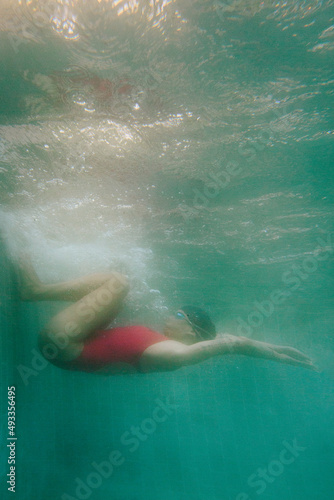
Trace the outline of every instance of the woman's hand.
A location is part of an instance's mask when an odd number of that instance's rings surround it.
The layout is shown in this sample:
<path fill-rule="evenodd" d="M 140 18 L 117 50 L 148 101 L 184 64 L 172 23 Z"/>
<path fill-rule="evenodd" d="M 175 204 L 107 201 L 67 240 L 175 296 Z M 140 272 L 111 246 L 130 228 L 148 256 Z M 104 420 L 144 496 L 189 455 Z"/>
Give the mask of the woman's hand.
<path fill-rule="evenodd" d="M 286 346 L 279 346 L 263 342 L 256 341 L 245 337 L 240 337 L 242 340 L 242 344 L 239 353 L 251 356 L 271 359 L 283 363 L 303 367 L 315 371 L 319 371 L 317 367 L 313 363 L 311 359 L 300 351 L 292 347 Z"/>
<path fill-rule="evenodd" d="M 286 346 L 274 346 L 273 349 L 278 355 L 278 360 L 284 363 L 299 365 L 304 367 L 316 371 L 320 371 L 313 363 L 311 359 L 306 355 L 300 351 L 292 347 Z"/>

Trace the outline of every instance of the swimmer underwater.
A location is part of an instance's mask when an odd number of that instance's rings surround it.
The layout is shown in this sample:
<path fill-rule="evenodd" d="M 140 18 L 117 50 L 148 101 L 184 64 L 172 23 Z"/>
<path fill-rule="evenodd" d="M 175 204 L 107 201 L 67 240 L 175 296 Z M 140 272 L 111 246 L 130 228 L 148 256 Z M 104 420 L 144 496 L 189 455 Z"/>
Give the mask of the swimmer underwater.
<path fill-rule="evenodd" d="M 42 284 L 28 258 L 20 259 L 19 270 L 19 278 L 21 299 L 27 301 L 74 301 L 74 303 L 53 317 L 39 334 L 39 348 L 44 357 L 59 368 L 72 370 L 107 374 L 144 373 L 175 370 L 185 366 L 196 364 L 213 357 L 227 355 L 242 355 L 263 358 L 286 364 L 294 365 L 317 371 L 310 358 L 294 348 L 286 346 L 280 346 L 258 341 L 245 337 L 223 334 L 217 336 L 215 326 L 203 309 L 191 306 L 185 306 L 179 309 L 174 316 L 170 317 L 164 326 L 162 334 L 143 326 L 108 327 L 118 314 L 129 291 L 129 286 L 125 276 L 117 272 L 92 274 L 75 280 L 54 284 Z"/>

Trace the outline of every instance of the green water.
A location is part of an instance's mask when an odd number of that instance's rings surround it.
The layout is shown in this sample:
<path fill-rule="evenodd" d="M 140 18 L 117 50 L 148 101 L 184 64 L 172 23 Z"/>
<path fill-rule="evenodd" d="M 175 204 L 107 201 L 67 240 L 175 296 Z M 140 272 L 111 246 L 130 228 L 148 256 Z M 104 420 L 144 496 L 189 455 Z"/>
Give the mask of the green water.
<path fill-rule="evenodd" d="M 0 8 L 1 95 L 0 99 L 1 335 L 1 497 L 22 500 L 111 500 L 334 500 L 333 371 L 333 91 L 334 1 L 165 1 L 155 2 L 13 1 L 2 1 Z M 255 339 L 294 346 L 310 355 L 319 367 L 319 373 L 258 359 L 228 356 L 170 373 L 106 377 L 60 370 L 39 358 L 36 334 L 63 303 L 20 303 L 14 266 L 22 249 L 28 252 L 42 281 L 55 282 L 113 268 L 127 274 L 132 288 L 117 324 L 136 323 L 161 329 L 167 316 L 186 302 L 206 308 L 221 332 L 250 336 Z M 8 492 L 7 386 L 16 386 L 16 493 Z"/>

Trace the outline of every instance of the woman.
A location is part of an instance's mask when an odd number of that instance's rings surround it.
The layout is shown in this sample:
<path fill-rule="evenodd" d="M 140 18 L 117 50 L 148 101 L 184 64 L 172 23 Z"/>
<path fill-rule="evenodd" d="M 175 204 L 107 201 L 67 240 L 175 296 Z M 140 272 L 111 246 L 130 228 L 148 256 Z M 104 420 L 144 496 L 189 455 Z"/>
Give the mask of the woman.
<path fill-rule="evenodd" d="M 93 274 L 79 279 L 57 284 L 42 284 L 28 260 L 23 260 L 20 265 L 20 287 L 22 300 L 40 301 L 45 300 L 57 300 L 74 301 L 74 303 L 53 317 L 39 335 L 39 347 L 44 357 L 57 366 L 66 369 L 90 372 L 117 373 L 167 371 L 198 363 L 215 356 L 227 354 L 238 354 L 269 359 L 314 370 L 317 370 L 308 357 L 294 348 L 274 345 L 246 338 L 226 334 L 216 337 L 215 327 L 206 313 L 201 309 L 186 305 L 165 323 L 163 335 L 143 326 L 131 326 L 105 329 L 116 317 L 128 292 L 129 288 L 126 277 L 118 272 Z"/>

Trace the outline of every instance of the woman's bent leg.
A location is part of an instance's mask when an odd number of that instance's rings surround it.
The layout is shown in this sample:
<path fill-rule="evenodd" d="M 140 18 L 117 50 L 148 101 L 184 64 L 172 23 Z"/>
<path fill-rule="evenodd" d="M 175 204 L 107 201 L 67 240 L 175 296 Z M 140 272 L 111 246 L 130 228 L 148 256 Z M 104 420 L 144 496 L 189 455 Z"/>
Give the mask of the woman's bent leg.
<path fill-rule="evenodd" d="M 31 301 L 76 301 L 98 288 L 114 276 L 115 273 L 98 273 L 92 274 L 76 279 L 55 284 L 45 284 L 41 282 L 28 257 L 21 259 L 19 267 L 20 294 L 22 300 Z"/>
<path fill-rule="evenodd" d="M 40 340 L 39 345 L 44 355 L 43 349 L 47 344 L 51 350 L 56 351 L 55 359 L 62 361 L 69 361 L 76 358 L 82 350 L 84 343 L 95 331 L 108 325 L 117 315 L 129 290 L 128 284 L 126 278 L 119 273 L 113 273 L 111 277 L 100 287 L 86 295 L 77 302 L 59 313 L 53 317 L 40 334 Z"/>

